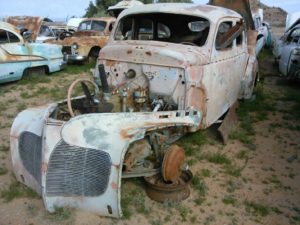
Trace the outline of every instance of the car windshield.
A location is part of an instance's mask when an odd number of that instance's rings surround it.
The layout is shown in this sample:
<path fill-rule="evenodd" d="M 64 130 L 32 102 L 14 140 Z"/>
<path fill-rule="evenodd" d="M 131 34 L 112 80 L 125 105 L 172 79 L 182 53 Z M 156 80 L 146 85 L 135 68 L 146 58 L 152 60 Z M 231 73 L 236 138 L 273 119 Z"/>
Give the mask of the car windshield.
<path fill-rule="evenodd" d="M 144 14 L 132 15 L 122 18 L 119 23 L 116 31 L 114 37 L 115 40 L 148 40 L 161 41 L 175 43 L 191 44 L 192 45 L 203 46 L 206 42 L 208 36 L 210 25 L 208 20 L 200 17 L 191 16 L 165 13 L 148 13 Z"/>
<path fill-rule="evenodd" d="M 300 27 L 298 27 L 293 30 L 291 32 L 288 38 L 287 39 L 288 42 L 291 42 L 298 43 L 300 38 Z"/>
<path fill-rule="evenodd" d="M 40 27 L 39 36 L 44 37 L 52 37 L 56 36 L 54 34 L 48 26 L 43 25 Z"/>
<path fill-rule="evenodd" d="M 88 20 L 90 21 L 85 21 L 80 24 L 78 28 L 79 31 L 85 30 L 89 30 L 104 31 L 104 30 L 106 26 L 106 22 L 104 21 L 94 21 Z"/>

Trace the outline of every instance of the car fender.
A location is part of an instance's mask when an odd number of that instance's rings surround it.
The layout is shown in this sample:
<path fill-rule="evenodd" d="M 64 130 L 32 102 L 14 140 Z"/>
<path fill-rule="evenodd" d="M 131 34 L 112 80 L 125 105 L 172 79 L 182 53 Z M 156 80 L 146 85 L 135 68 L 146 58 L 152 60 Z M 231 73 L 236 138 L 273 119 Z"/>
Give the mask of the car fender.
<path fill-rule="evenodd" d="M 122 217 L 122 212 L 120 203 L 121 195 L 121 181 L 123 160 L 130 143 L 144 138 L 147 131 L 155 130 L 173 126 L 178 126 L 195 127 L 199 126 L 201 119 L 201 112 L 192 110 L 190 111 L 179 111 L 120 113 L 102 113 L 81 115 L 73 118 L 64 124 L 61 129 L 61 141 L 51 150 L 46 153 L 43 160 L 48 163 L 43 174 L 43 197 L 45 205 L 48 211 L 53 212 L 56 207 L 73 207 L 82 209 L 102 215 L 113 217 Z"/>

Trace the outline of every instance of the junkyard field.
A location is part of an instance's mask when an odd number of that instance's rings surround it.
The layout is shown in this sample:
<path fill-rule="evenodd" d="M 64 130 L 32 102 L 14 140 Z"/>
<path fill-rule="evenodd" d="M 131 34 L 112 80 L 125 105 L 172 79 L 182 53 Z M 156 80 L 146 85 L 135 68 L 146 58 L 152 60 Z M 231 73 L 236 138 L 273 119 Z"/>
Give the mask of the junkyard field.
<path fill-rule="evenodd" d="M 48 76 L 33 75 L 19 82 L 7 84 L 0 86 L 0 174 L 0 224 L 279 224 L 298 224 L 300 220 L 300 188 L 299 181 L 300 161 L 299 157 L 300 143 L 299 137 L 300 133 L 300 95 L 299 84 L 292 84 L 279 77 L 279 73 L 273 63 L 270 51 L 264 50 L 260 56 L 260 71 L 261 81 L 256 89 L 257 94 L 255 100 L 240 102 L 238 113 L 240 123 L 238 128 L 230 134 L 230 139 L 228 145 L 223 145 L 219 140 L 214 128 L 198 132 L 181 139 L 178 144 L 185 148 L 190 168 L 194 175 L 191 185 L 191 194 L 188 199 L 178 204 L 167 202 L 160 204 L 149 199 L 144 192 L 144 179 L 122 179 L 122 206 L 124 215 L 123 219 L 119 220 L 102 217 L 79 210 L 62 208 L 57 210 L 56 214 L 49 214 L 43 206 L 42 200 L 32 191 L 15 180 L 12 169 L 9 146 L 9 132 L 13 120 L 19 112 L 28 107 L 41 105 L 66 98 L 68 86 L 77 78 L 90 78 L 89 69 L 94 68 L 94 64 L 79 66 L 70 66 L 64 71 Z"/>

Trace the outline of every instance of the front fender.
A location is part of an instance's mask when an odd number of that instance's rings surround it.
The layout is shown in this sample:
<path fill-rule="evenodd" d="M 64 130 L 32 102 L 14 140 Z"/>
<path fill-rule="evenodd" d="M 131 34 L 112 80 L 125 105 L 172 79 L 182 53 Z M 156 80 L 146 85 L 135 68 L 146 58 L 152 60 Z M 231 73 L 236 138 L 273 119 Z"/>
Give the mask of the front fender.
<path fill-rule="evenodd" d="M 25 110 L 18 114 L 13 123 L 11 128 L 10 135 L 10 144 L 11 154 L 13 169 L 17 179 L 18 180 L 23 183 L 35 190 L 37 193 L 41 194 L 41 174 L 42 152 L 42 139 L 45 120 L 48 118 L 52 107 L 55 107 L 55 103 L 37 108 L 33 108 Z"/>
<path fill-rule="evenodd" d="M 145 113 L 141 112 L 131 113 L 107 113 L 87 114 L 75 117 L 65 123 L 61 129 L 61 140 L 51 152 L 48 163 L 47 172 L 43 174 L 45 182 L 45 187 L 43 190 L 43 196 L 46 207 L 49 211 L 54 211 L 55 207 L 61 207 L 66 206 L 79 208 L 102 215 L 114 217 L 122 217 L 122 212 L 120 204 L 121 194 L 121 180 L 123 160 L 130 143 L 144 138 L 147 131 L 177 126 L 198 127 L 201 120 L 201 113 L 197 111 L 168 111 L 164 112 L 153 112 Z"/>

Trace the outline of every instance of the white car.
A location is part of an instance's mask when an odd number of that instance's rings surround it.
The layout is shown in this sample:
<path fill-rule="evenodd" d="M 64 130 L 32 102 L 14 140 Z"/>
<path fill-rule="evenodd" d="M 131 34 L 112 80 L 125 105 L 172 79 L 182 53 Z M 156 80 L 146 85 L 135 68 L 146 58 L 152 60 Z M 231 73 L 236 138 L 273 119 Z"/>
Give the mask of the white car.
<path fill-rule="evenodd" d="M 46 209 L 52 212 L 58 207 L 74 207 L 107 216 L 122 217 L 121 203 L 121 179 L 133 177 L 147 177 L 159 174 L 163 177 L 162 182 L 171 182 L 170 191 L 179 184 L 178 179 L 184 168 L 184 149 L 176 145 L 175 141 L 187 133 L 206 128 L 220 120 L 234 105 L 239 98 L 243 99 L 251 97 L 258 72 L 258 66 L 255 51 L 256 32 L 253 27 L 252 16 L 248 21 L 235 11 L 216 6 L 175 3 L 170 4 L 149 4 L 132 7 L 121 12 L 112 31 L 108 43 L 100 52 L 96 67 L 95 82 L 87 80 L 76 80 L 69 88 L 67 100 L 23 111 L 16 117 L 11 130 L 11 151 L 13 168 L 18 180 L 33 189 L 42 196 Z M 72 91 L 79 82 L 86 95 L 72 98 Z M 96 90 L 94 96 L 88 89 L 86 83 L 90 83 Z M 243 7 L 249 8 L 249 3 Z"/>
<path fill-rule="evenodd" d="M 280 50 L 279 65 L 279 69 L 282 75 L 288 78 L 300 78 L 300 24 L 297 25 L 293 27 L 294 28 L 289 29 L 281 43 Z"/>

